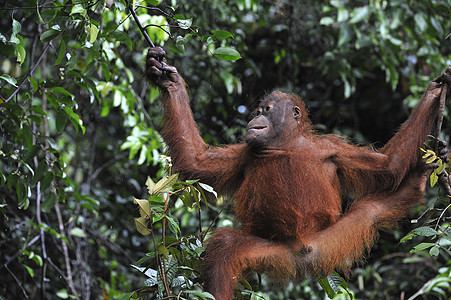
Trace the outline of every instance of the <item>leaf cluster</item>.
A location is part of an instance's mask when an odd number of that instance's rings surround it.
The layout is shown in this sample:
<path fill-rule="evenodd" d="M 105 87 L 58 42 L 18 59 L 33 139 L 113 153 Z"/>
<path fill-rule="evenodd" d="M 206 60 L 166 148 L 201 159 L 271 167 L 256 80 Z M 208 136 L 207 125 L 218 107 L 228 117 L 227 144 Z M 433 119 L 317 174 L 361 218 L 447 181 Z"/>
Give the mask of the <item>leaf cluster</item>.
<path fill-rule="evenodd" d="M 150 235 L 153 242 L 153 249 L 137 262 L 137 266 L 146 263 L 146 267 L 133 266 L 146 276 L 143 287 L 125 295 L 122 299 L 129 299 L 135 296 L 151 295 L 155 297 L 171 296 L 176 294 L 179 299 L 188 299 L 190 294 L 206 300 L 212 295 L 202 291 L 199 285 L 200 281 L 200 255 L 204 251 L 203 240 L 208 231 L 202 231 L 201 202 L 207 203 L 206 191 L 216 196 L 216 192 L 209 186 L 196 181 L 178 182 L 178 173 L 160 179 L 156 184 L 149 176 L 146 182 L 147 191 L 150 195 L 149 199 L 134 199 L 134 203 L 138 205 L 140 217 L 135 218 L 135 224 L 139 233 L 143 235 Z M 192 214 L 197 211 L 200 231 L 197 235 L 188 234 L 182 235 L 179 220 L 172 214 L 186 208 Z M 181 205 L 176 205 L 176 201 L 180 201 Z M 170 228 L 168 233 L 166 227 Z"/>

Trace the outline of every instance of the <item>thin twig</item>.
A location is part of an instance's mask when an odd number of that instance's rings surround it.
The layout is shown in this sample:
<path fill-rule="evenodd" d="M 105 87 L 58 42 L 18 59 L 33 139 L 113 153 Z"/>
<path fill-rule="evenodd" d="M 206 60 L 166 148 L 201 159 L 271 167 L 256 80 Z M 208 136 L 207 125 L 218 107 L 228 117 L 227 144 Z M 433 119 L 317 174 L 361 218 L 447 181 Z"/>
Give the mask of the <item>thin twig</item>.
<path fill-rule="evenodd" d="M 75 287 L 72 275 L 72 271 L 69 252 L 68 247 L 65 241 L 62 238 L 61 242 L 66 269 L 66 273 L 67 283 L 71 291 L 72 295 L 72 296 L 77 297 L 78 293 L 78 292 Z M 62 214 L 58 203 L 55 203 L 54 207 L 56 214 L 60 233 L 64 235 L 65 231 Z"/>
<path fill-rule="evenodd" d="M 41 284 L 40 289 L 41 295 L 41 299 L 46 299 L 45 293 L 46 273 L 48 261 L 48 256 L 46 251 L 45 234 L 44 230 L 42 226 L 41 213 L 41 209 L 42 195 L 40 187 L 42 186 L 40 180 L 37 184 L 36 208 L 36 212 L 37 222 L 39 226 L 40 237 L 43 262 L 41 269 Z M 46 78 L 46 71 L 47 60 L 46 51 L 43 51 L 43 53 L 40 57 L 35 65 L 36 66 L 39 61 L 42 60 L 43 67 L 42 68 L 42 77 L 45 82 Z M 47 98 L 45 93 L 43 93 L 42 102 L 42 108 L 47 114 Z M 48 121 L 45 116 L 43 119 L 44 128 L 45 132 L 45 136 L 50 136 L 48 126 L 46 127 Z M 47 150 L 46 151 L 46 161 L 49 162 L 49 154 Z M 49 147 L 46 144 L 46 149 Z M 40 25 L 38 29 L 41 29 Z M 32 68 L 31 72 L 34 70 Z M 16 91 L 20 90 L 18 88 Z M 35 164 L 37 161 L 35 159 Z M 47 44 L 50 46 L 50 43 Z"/>
<path fill-rule="evenodd" d="M 52 260 L 49 256 L 48 261 L 49 265 L 53 267 L 56 271 L 57 272 L 58 272 L 61 277 L 62 278 L 67 281 L 67 278 L 65 273 L 64 275 L 64 271 L 59 268 Z"/>
<path fill-rule="evenodd" d="M 22 284 L 12 271 L 6 266 L 5 267 L 5 268 L 12 276 L 20 288 L 22 292 L 24 295 L 25 299 L 29 299 L 29 297 L 25 289 Z"/>
<path fill-rule="evenodd" d="M 2 268 L 6 268 L 9 264 L 10 263 L 14 260 L 20 255 L 24 252 L 20 251 L 16 253 L 16 254 L 9 258 L 7 262 L 6 262 L 2 265 L 0 265 L 0 271 Z M 30 242 L 28 242 L 26 246 L 21 249 L 24 250 L 31 246 L 32 245 L 37 241 L 40 240 L 40 235 L 36 235 Z"/>
<path fill-rule="evenodd" d="M 448 209 L 449 207 L 450 209 L 451 205 L 450 203 L 442 212 L 438 218 L 436 223 L 435 230 L 437 230 L 439 225 L 439 223 L 444 214 Z"/>
<path fill-rule="evenodd" d="M 217 214 L 216 216 L 211 223 L 210 223 L 208 227 L 204 232 L 204 234 L 202 238 L 201 237 L 202 242 L 204 238 L 208 233 L 214 225 L 221 214 L 228 206 L 229 206 L 230 202 L 229 200 L 220 210 Z"/>
<path fill-rule="evenodd" d="M 140 21 L 139 20 L 137 15 L 133 7 L 133 5 L 128 2 L 128 7 L 133 17 L 139 28 L 141 32 L 144 36 L 146 40 L 151 48 L 155 47 L 154 43 L 152 41 L 148 35 L 146 30 L 143 27 Z"/>
<path fill-rule="evenodd" d="M 147 25 L 143 28 L 145 29 L 149 27 L 156 27 L 160 29 L 166 33 L 170 38 L 173 38 L 172 34 L 167 30 L 162 27 L 164 26 L 154 24 L 150 24 L 148 25 Z"/>
<path fill-rule="evenodd" d="M 50 46 L 50 41 L 45 47 L 41 55 L 32 68 L 24 78 L 17 88 L 8 98 L 3 101 L 6 102 L 7 102 L 11 100 L 19 91 L 25 83 L 28 77 L 32 76 L 33 73 L 45 55 Z"/>
<path fill-rule="evenodd" d="M 166 17 L 170 17 L 172 16 L 161 9 L 157 7 L 149 7 L 137 4 L 136 7 L 138 8 L 142 8 L 153 11 L 155 12 L 149 13 L 151 15 L 164 15 Z"/>
<path fill-rule="evenodd" d="M 48 260 L 47 251 L 46 253 L 45 235 L 44 228 L 40 225 L 42 225 L 41 214 L 41 195 L 40 184 L 40 180 L 37 184 L 37 193 L 36 202 L 37 206 L 36 207 L 37 223 L 39 226 L 39 232 L 41 244 L 42 253 L 43 261 L 41 271 L 41 299 L 45 299 L 45 279 Z"/>
<path fill-rule="evenodd" d="M 430 280 L 423 285 L 416 293 L 406 300 L 412 300 L 425 293 L 425 291 L 427 288 L 431 283 L 433 279 Z"/>

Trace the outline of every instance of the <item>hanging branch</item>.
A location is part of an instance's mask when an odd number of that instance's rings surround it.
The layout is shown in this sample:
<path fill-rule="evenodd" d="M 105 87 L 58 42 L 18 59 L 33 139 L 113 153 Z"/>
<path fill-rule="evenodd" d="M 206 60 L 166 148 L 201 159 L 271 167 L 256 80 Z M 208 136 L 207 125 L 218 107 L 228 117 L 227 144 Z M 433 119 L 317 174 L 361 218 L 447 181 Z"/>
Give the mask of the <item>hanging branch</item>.
<path fill-rule="evenodd" d="M 154 43 L 152 41 L 147 33 L 147 32 L 140 22 L 136 13 L 133 7 L 133 5 L 128 2 L 128 7 L 133 17 L 139 28 L 139 29 L 144 36 L 146 40 L 151 48 L 155 47 Z"/>
<path fill-rule="evenodd" d="M 444 84 L 442 88 L 442 91 L 440 97 L 440 101 L 439 108 L 438 117 L 435 135 L 434 135 L 436 140 L 435 143 L 435 149 L 436 153 L 438 151 L 438 147 L 441 129 L 443 121 L 443 116 L 445 107 L 446 99 L 447 101 L 448 85 Z M 443 188 L 445 191 L 447 195 L 451 195 L 451 188 L 449 180 L 449 174 L 445 171 L 442 172 L 442 173 L 438 175 L 440 184 Z"/>
<path fill-rule="evenodd" d="M 443 121 L 443 116 L 445 108 L 446 99 L 448 86 L 446 85 L 448 84 L 444 84 L 442 88 L 442 91 L 440 97 L 440 101 L 439 106 L 437 123 L 436 127 L 436 131 L 434 135 L 435 139 L 435 150 L 437 153 L 439 146 L 439 141 L 441 129 Z"/>

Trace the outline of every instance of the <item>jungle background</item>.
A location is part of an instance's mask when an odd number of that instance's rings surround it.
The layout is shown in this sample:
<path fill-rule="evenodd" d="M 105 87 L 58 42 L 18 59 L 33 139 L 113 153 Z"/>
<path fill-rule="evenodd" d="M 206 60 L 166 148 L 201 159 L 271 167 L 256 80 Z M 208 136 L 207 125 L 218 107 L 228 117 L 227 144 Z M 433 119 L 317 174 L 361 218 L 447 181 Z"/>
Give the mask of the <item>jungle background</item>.
<path fill-rule="evenodd" d="M 352 142 L 380 147 L 392 136 L 431 81 L 451 63 L 451 1 L 425 0 L 408 1 L 354 0 L 313 1 L 275 0 L 134 1 L 36 0 L 15 1 L 1 0 L 0 12 L 0 299 L 124 299 L 140 297 L 146 299 L 202 298 L 198 270 L 205 232 L 216 226 L 236 226 L 228 200 L 219 199 L 217 205 L 205 204 L 204 196 L 212 193 L 209 187 L 193 182 L 162 182 L 165 188 L 155 191 L 148 211 L 133 197 L 148 199 L 152 184 L 171 173 L 159 133 L 162 111 L 157 92 L 146 83 L 143 76 L 145 55 L 149 46 L 130 13 L 131 5 L 154 43 L 165 47 L 168 63 L 176 66 L 187 82 L 195 119 L 206 142 L 214 145 L 241 142 L 249 112 L 262 95 L 275 89 L 296 93 L 306 101 L 318 133 L 337 133 L 348 137 Z M 355 267 L 347 280 L 349 293 L 357 299 L 447 299 L 451 294 L 450 238 L 448 230 L 449 200 L 438 186 L 428 190 L 425 205 L 420 206 L 395 229 L 383 233 L 365 261 Z M 237 297 L 247 299 L 327 299 L 325 292 L 314 278 L 284 287 L 274 286 L 263 276 L 254 276 L 241 283 Z M 448 113 L 446 109 L 442 137 L 449 142 Z M 140 213 L 150 224 L 138 225 Z M 336 294 L 335 299 L 346 299 L 348 294 Z M 410 232 L 405 242 L 399 241 Z"/>

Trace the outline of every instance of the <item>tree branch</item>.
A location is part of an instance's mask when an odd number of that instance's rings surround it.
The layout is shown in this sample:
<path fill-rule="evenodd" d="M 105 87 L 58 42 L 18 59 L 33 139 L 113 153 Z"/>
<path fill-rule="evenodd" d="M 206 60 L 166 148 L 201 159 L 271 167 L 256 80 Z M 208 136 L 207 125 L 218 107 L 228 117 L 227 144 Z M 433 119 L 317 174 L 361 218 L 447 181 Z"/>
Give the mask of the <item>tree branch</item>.
<path fill-rule="evenodd" d="M 436 129 L 435 136 L 436 140 L 435 145 L 435 149 L 436 153 L 438 151 L 438 147 L 441 129 L 443 121 L 443 116 L 445 107 L 446 99 L 447 101 L 448 85 L 444 84 L 442 88 L 442 91 L 440 97 L 440 102 Z M 438 179 L 439 183 L 443 188 L 445 191 L 447 195 L 451 195 L 451 188 L 449 178 L 449 174 L 445 171 L 442 172 L 442 173 L 438 175 Z"/>
<path fill-rule="evenodd" d="M 9 266 L 5 266 L 5 268 L 12 276 L 18 285 L 24 295 L 25 299 L 29 299 L 29 298 L 28 294 L 27 294 L 25 289 L 20 281 L 15 275 L 8 267 Z"/>
<path fill-rule="evenodd" d="M 40 180 L 37 184 L 36 189 L 37 194 L 36 199 L 36 211 L 37 223 L 39 226 L 39 231 L 40 237 L 43 262 L 41 269 L 41 285 L 40 287 L 41 299 L 46 299 L 45 293 L 46 273 L 48 261 L 48 257 L 46 249 L 45 236 L 44 228 L 42 227 L 41 210 L 42 195 L 41 190 L 41 184 Z M 46 71 L 45 73 L 47 59 L 46 55 L 46 48 L 41 55 L 35 65 L 29 73 L 33 72 L 35 68 L 42 59 L 43 61 L 42 75 L 44 82 L 46 79 Z M 47 98 L 44 92 L 43 94 L 42 103 L 42 107 L 45 112 L 47 112 Z M 46 127 L 47 118 L 44 115 L 43 120 L 44 128 L 46 136 L 49 136 L 49 131 L 48 126 Z M 34 162 L 37 168 L 38 162 L 37 157 L 35 157 Z M 48 157 L 48 151 L 46 151 L 46 161 L 49 162 Z M 35 136 L 34 136 L 34 141 L 36 144 Z M 19 87 L 16 92 L 21 88 Z M 51 45 L 49 43 L 47 46 Z M 27 76 L 23 82 L 26 80 Z"/>
<path fill-rule="evenodd" d="M 161 9 L 156 7 L 149 7 L 137 4 L 136 7 L 140 8 L 144 8 L 148 10 L 150 10 L 152 11 L 147 14 L 151 15 L 162 15 L 166 17 L 170 17 L 172 16 Z"/>
<path fill-rule="evenodd" d="M 150 24 L 148 25 L 147 25 L 143 28 L 145 29 L 149 27 L 156 27 L 160 29 L 166 33 L 170 38 L 173 38 L 172 34 L 167 30 L 162 27 L 164 26 L 154 24 Z"/>
<path fill-rule="evenodd" d="M 438 114 L 437 120 L 436 131 L 434 135 L 435 139 L 435 152 L 437 152 L 439 147 L 439 142 L 442 124 L 443 122 L 443 116 L 445 108 L 446 99 L 447 91 L 447 84 L 443 84 L 442 91 L 440 96 L 440 100 Z"/>
<path fill-rule="evenodd" d="M 146 40 L 151 48 L 155 47 L 154 43 L 152 41 L 148 35 L 146 30 L 143 27 L 140 21 L 139 20 L 137 15 L 134 9 L 132 4 L 128 1 L 128 7 L 141 32 L 144 36 Z"/>

